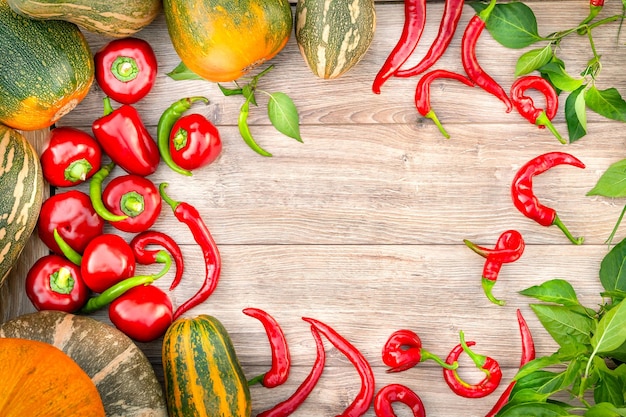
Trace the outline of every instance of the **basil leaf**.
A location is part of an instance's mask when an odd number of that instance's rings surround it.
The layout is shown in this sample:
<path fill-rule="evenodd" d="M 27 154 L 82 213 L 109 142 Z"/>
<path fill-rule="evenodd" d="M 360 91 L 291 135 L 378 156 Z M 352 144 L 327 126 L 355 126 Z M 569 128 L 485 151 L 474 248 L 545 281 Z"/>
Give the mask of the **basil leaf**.
<path fill-rule="evenodd" d="M 594 328 L 594 323 L 592 319 L 572 311 L 569 307 L 554 305 L 531 304 L 531 307 L 546 330 L 561 347 L 573 341 L 584 344 L 589 344 L 589 340 Z"/>
<path fill-rule="evenodd" d="M 486 28 L 494 39 L 505 47 L 516 49 L 524 48 L 544 39 L 538 33 L 537 21 L 532 9 L 522 2 L 512 2 L 508 3 L 497 3 L 486 22 Z"/>
<path fill-rule="evenodd" d="M 569 94 L 565 103 L 565 114 L 567 125 L 569 138 L 569 142 L 572 143 L 586 135 L 586 111 L 585 96 L 582 92 L 584 87 L 583 85 Z"/>
<path fill-rule="evenodd" d="M 563 359 L 557 352 L 549 356 L 545 356 L 534 359 L 524 365 L 517 373 L 514 378 L 516 380 L 522 379 L 528 376 L 549 366 L 557 365 L 562 363 Z"/>
<path fill-rule="evenodd" d="M 575 306 L 580 305 L 575 291 L 571 284 L 567 281 L 562 279 L 555 279 L 544 282 L 538 286 L 533 286 L 521 291 L 519 294 L 535 298 L 541 301 L 560 304 L 566 306 Z"/>
<path fill-rule="evenodd" d="M 606 353 L 619 348 L 626 340 L 626 302 L 622 301 L 616 306 L 610 309 L 607 313 L 602 316 L 590 341 L 594 349 L 594 354 Z"/>
<path fill-rule="evenodd" d="M 204 80 L 204 79 L 192 71 L 181 61 L 171 72 L 167 73 L 169 77 L 175 80 Z"/>
<path fill-rule="evenodd" d="M 544 370 L 539 370 L 525 376 L 522 378 L 518 379 L 510 395 L 509 402 L 514 403 L 519 402 L 528 395 L 527 392 L 532 391 L 540 395 L 551 394 L 558 391 L 563 385 L 564 372 L 555 372 Z"/>
<path fill-rule="evenodd" d="M 586 195 L 590 196 L 593 195 L 597 195 L 615 198 L 626 197 L 626 159 L 614 163 L 601 175 L 596 184 Z"/>
<path fill-rule="evenodd" d="M 291 98 L 283 92 L 271 93 L 268 105 L 268 116 L 273 126 L 280 132 L 290 137 L 302 142 L 299 127 L 299 118 L 297 109 Z"/>
<path fill-rule="evenodd" d="M 600 281 L 604 289 L 610 292 L 614 290 L 626 291 L 626 271 L 625 267 L 626 253 L 626 239 L 624 239 L 610 250 L 605 256 L 601 262 L 599 274 Z"/>
<path fill-rule="evenodd" d="M 550 62 L 553 57 L 553 52 L 551 46 L 549 44 L 543 48 L 533 49 L 521 55 L 516 64 L 515 75 L 518 76 L 525 75 L 537 70 Z"/>
<path fill-rule="evenodd" d="M 547 76 L 557 89 L 564 91 L 573 91 L 579 88 L 583 84 L 584 80 L 583 78 L 574 78 L 566 72 L 563 61 L 552 60 L 552 61 L 538 69 L 539 71 Z"/>
<path fill-rule="evenodd" d="M 603 403 L 598 403 L 592 406 L 585 412 L 584 417 L 615 417 L 626 416 L 626 408 L 618 408 L 613 404 L 605 402 L 601 402 Z M 624 395 L 621 391 L 621 386 L 620 389 L 620 394 Z"/>
<path fill-rule="evenodd" d="M 622 407 L 625 405 L 623 389 L 624 383 L 624 374 L 623 376 L 624 365 L 612 370 L 608 368 L 605 361 L 599 357 L 593 357 L 594 371 L 598 378 L 598 380 L 594 389 L 594 402 L 598 405 L 607 402 L 616 407 Z"/>
<path fill-rule="evenodd" d="M 609 88 L 604 90 L 600 90 L 593 86 L 585 91 L 585 99 L 587 107 L 593 111 L 609 119 L 619 121 L 626 122 L 626 103 L 616 88 Z"/>
<path fill-rule="evenodd" d="M 554 403 L 532 402 L 527 403 L 517 404 L 510 407 L 503 408 L 499 414 L 498 412 L 498 417 L 526 417 L 530 416 L 537 417 L 549 417 L 568 416 L 572 416 L 564 406 Z"/>

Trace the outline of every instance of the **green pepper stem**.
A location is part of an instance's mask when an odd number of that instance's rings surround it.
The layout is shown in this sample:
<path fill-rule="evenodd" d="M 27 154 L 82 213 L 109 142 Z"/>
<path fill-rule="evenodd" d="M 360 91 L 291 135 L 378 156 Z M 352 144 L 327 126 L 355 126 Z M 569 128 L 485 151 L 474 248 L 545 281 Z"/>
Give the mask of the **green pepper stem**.
<path fill-rule="evenodd" d="M 247 381 L 249 387 L 250 386 L 251 386 L 262 382 L 265 376 L 265 372 L 261 374 L 256 376 Z"/>
<path fill-rule="evenodd" d="M 505 305 L 505 301 L 497 299 L 492 293 L 492 290 L 494 286 L 496 281 L 488 279 L 484 277 L 483 277 L 481 281 L 482 281 L 482 286 L 485 294 L 490 301 L 495 304 L 501 306 Z"/>
<path fill-rule="evenodd" d="M 106 116 L 110 114 L 114 111 L 109 97 L 107 96 L 103 99 L 104 111 L 104 116 Z"/>
<path fill-rule="evenodd" d="M 463 241 L 468 248 L 469 248 L 476 253 L 485 258 L 491 253 L 493 252 L 493 250 L 477 245 L 469 240 L 468 239 L 464 239 Z"/>
<path fill-rule="evenodd" d="M 57 227 L 53 231 L 53 236 L 55 241 L 59 247 L 64 256 L 69 260 L 76 265 L 80 266 L 82 262 L 82 255 L 68 244 L 58 232 Z"/>
<path fill-rule="evenodd" d="M 465 341 L 464 332 L 460 330 L 460 342 L 462 347 L 464 351 L 472 360 L 476 366 L 478 368 L 484 371 L 484 367 L 487 357 L 483 355 L 480 355 L 472 351 Z"/>
<path fill-rule="evenodd" d="M 92 169 L 92 164 L 84 158 L 74 161 L 65 169 L 64 176 L 65 179 L 74 183 L 85 180 L 87 175 Z"/>
<path fill-rule="evenodd" d="M 496 5 L 497 1 L 498 0 L 490 0 L 490 1 L 489 5 L 478 14 L 480 18 L 483 22 L 487 22 L 492 12 Z"/>
<path fill-rule="evenodd" d="M 50 287 L 52 291 L 61 294 L 70 294 L 74 288 L 75 282 L 71 275 L 71 271 L 66 267 L 62 267 L 50 275 Z"/>
<path fill-rule="evenodd" d="M 555 215 L 555 217 L 552 224 L 557 226 L 573 244 L 577 245 L 581 245 L 584 241 L 584 237 L 577 237 L 579 238 L 574 237 L 564 224 L 563 224 L 558 215 Z"/>
<path fill-rule="evenodd" d="M 452 365 L 446 362 L 442 359 L 436 355 L 429 352 L 423 349 L 420 349 L 421 357 L 420 363 L 421 362 L 428 360 L 432 360 L 445 369 L 454 370 L 458 368 L 458 362 L 455 361 Z"/>
<path fill-rule="evenodd" d="M 548 128 L 559 141 L 559 142 L 563 144 L 567 144 L 567 142 L 560 134 L 556 129 L 548 117 L 545 111 L 542 111 L 535 121 L 536 126 L 543 126 Z"/>
<path fill-rule="evenodd" d="M 171 207 L 173 211 L 175 211 L 177 206 L 181 203 L 173 199 L 165 192 L 165 188 L 167 188 L 169 184 L 166 182 L 164 182 L 159 184 L 159 192 L 163 200 Z"/>
<path fill-rule="evenodd" d="M 449 139 L 450 135 L 446 131 L 433 110 L 430 110 L 424 117 L 431 119 L 433 121 L 445 138 Z"/>

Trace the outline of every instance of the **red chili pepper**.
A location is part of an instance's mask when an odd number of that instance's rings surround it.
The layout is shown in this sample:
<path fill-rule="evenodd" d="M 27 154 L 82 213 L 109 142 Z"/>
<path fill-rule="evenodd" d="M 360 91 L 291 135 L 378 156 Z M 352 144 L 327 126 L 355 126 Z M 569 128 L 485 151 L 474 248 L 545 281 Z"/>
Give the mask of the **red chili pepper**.
<path fill-rule="evenodd" d="M 446 367 L 451 367 L 445 361 L 433 354 L 423 349 L 421 341 L 418 335 L 413 331 L 406 329 L 401 329 L 392 333 L 384 345 L 382 352 L 382 359 L 385 364 L 390 367 L 386 372 L 400 372 L 411 368 L 424 361 L 429 359 L 433 360 L 441 366 Z"/>
<path fill-rule="evenodd" d="M 176 266 L 176 273 L 169 289 L 170 291 L 177 287 L 181 280 L 184 272 L 184 258 L 180 246 L 169 236 L 161 232 L 152 230 L 148 230 L 138 234 L 131 240 L 130 245 L 137 263 L 144 265 L 148 265 L 159 262 L 159 255 L 160 250 L 155 249 L 151 250 L 146 249 L 146 246 L 153 245 L 159 245 L 168 251 Z"/>
<path fill-rule="evenodd" d="M 463 332 L 460 332 L 461 343 L 452 350 L 446 360 L 447 364 L 452 364 L 457 361 L 460 356 L 463 352 L 467 353 L 478 368 L 485 373 L 485 377 L 476 384 L 470 384 L 460 378 L 456 369 L 443 369 L 443 373 L 444 379 L 453 392 L 460 396 L 468 398 L 482 398 L 494 392 L 499 385 L 502 378 L 502 374 L 501 369 L 497 361 L 490 357 L 476 354 L 469 349 L 476 344 L 471 341 L 465 342 Z"/>
<path fill-rule="evenodd" d="M 583 243 L 584 237 L 574 238 L 559 218 L 555 210 L 541 204 L 533 192 L 533 177 L 543 173 L 553 167 L 559 165 L 566 164 L 585 169 L 585 165 L 578 159 L 570 154 L 562 152 L 548 152 L 530 160 L 518 170 L 512 182 L 511 193 L 515 207 L 523 214 L 543 226 L 547 226 L 556 225 L 568 238 L 573 243 L 578 245 Z"/>
<path fill-rule="evenodd" d="M 43 202 L 40 212 L 37 225 L 38 236 L 51 251 L 60 255 L 63 253 L 54 239 L 54 230 L 57 229 L 62 238 L 77 251 L 82 253 L 89 242 L 97 236 L 103 234 L 104 221 L 96 212 L 88 195 L 78 190 L 71 190 L 58 194 L 54 194 Z"/>
<path fill-rule="evenodd" d="M 124 220 L 111 222 L 112 226 L 122 231 L 133 233 L 143 232 L 153 226 L 157 219 L 161 211 L 162 206 L 161 197 L 157 188 L 152 181 L 144 177 L 132 174 L 127 174 L 116 177 L 108 183 L 103 192 L 102 197 L 103 202 L 106 208 L 115 215 L 127 216 Z"/>
<path fill-rule="evenodd" d="M 375 384 L 374 374 L 370 365 L 361 352 L 346 339 L 332 328 L 326 324 L 313 318 L 303 317 L 303 320 L 307 321 L 329 340 L 353 365 L 357 371 L 361 379 L 361 389 L 350 405 L 342 412 L 341 416 L 348 417 L 353 417 L 362 416 L 369 408 L 372 402 L 374 396 Z"/>
<path fill-rule="evenodd" d="M 144 125 L 138 112 L 134 107 L 125 104 L 115 110 L 111 106 L 110 100 L 107 96 L 104 100 L 105 111 L 104 116 L 92 122 L 92 132 L 102 148 L 112 161 L 129 173 L 143 176 L 147 176 L 155 172 L 160 162 L 160 157 L 157 145 Z"/>
<path fill-rule="evenodd" d="M 469 22 L 462 37 L 461 54 L 463 66 L 468 76 L 475 84 L 504 102 L 507 108 L 507 112 L 511 111 L 513 107 L 512 103 L 508 95 L 502 87 L 481 67 L 476 55 L 476 46 L 479 38 L 484 29 L 489 16 L 496 4 L 496 0 L 491 0 L 490 4 L 482 11 L 474 15 Z"/>
<path fill-rule="evenodd" d="M 132 250 L 126 241 L 121 236 L 109 233 L 105 233 L 94 238 L 87 246 L 82 257 L 81 266 L 81 274 L 87 286 L 93 291 L 97 293 L 101 293 L 110 287 L 126 278 L 132 277 L 135 271 L 136 263 Z"/>
<path fill-rule="evenodd" d="M 375 94 L 380 94 L 382 85 L 393 75 L 410 56 L 418 45 L 426 23 L 426 0 L 404 0 L 405 18 L 402 32 L 399 40 L 374 79 L 372 89 Z"/>
<path fill-rule="evenodd" d="M 285 383 L 289 376 L 291 359 L 289 350 L 286 338 L 282 329 L 276 320 L 266 312 L 257 308 L 244 308 L 243 313 L 260 321 L 263 325 L 268 337 L 272 354 L 272 365 L 270 370 L 252 379 L 249 383 L 250 386 L 260 381 L 264 387 L 273 388 Z"/>
<path fill-rule="evenodd" d="M 437 62 L 446 51 L 454 36 L 460 20 L 465 2 L 462 0 L 446 0 L 437 36 L 422 60 L 412 67 L 407 69 L 400 68 L 395 72 L 395 76 L 402 77 L 409 77 L 417 75 L 427 70 Z"/>
<path fill-rule="evenodd" d="M 95 73 L 95 78 L 104 93 L 115 101 L 125 104 L 132 104 L 137 102 L 148 94 L 155 83 L 158 67 L 156 55 L 148 42 L 138 38 L 128 37 L 121 39 L 115 39 L 106 44 L 94 55 Z"/>
<path fill-rule="evenodd" d="M 495 298 L 491 292 L 497 280 L 501 268 L 504 263 L 511 263 L 517 261 L 523 253 L 525 248 L 525 243 L 521 234 L 515 230 L 507 230 L 500 235 L 495 246 L 495 248 L 491 249 L 477 245 L 465 238 L 464 242 L 469 248 L 486 259 L 483 270 L 482 279 L 482 285 L 485 294 L 489 300 L 495 304 L 504 305 L 504 301 Z"/>
<path fill-rule="evenodd" d="M 521 351 L 520 368 L 535 358 L 535 347 L 531 332 L 519 308 L 517 311 L 517 316 L 521 338 L 522 351 Z M 514 379 L 507 387 L 491 410 L 488 413 L 485 417 L 495 417 L 500 410 L 508 401 L 511 393 L 515 385 L 516 381 Z"/>
<path fill-rule="evenodd" d="M 169 138 L 169 148 L 172 159 L 177 165 L 184 169 L 191 171 L 210 164 L 215 161 L 220 154 L 222 149 L 222 143 L 218 129 L 203 115 L 197 113 L 193 113 L 188 115 L 183 116 L 177 120 L 172 129 Z"/>
<path fill-rule="evenodd" d="M 536 125 L 540 128 L 548 128 L 562 144 L 568 143 L 559 133 L 554 126 L 551 121 L 556 115 L 558 108 L 558 94 L 550 82 L 540 76 L 530 75 L 526 75 L 516 79 L 511 88 L 511 99 L 513 104 L 520 114 L 530 122 Z M 525 94 L 528 89 L 533 89 L 537 90 L 543 94 L 545 98 L 546 106 L 545 110 L 536 108 L 533 99 Z"/>
<path fill-rule="evenodd" d="M 310 372 L 296 390 L 290 397 L 271 408 L 258 414 L 257 417 L 286 417 L 292 414 L 306 399 L 313 390 L 322 375 L 325 365 L 325 357 L 326 359 L 325 348 L 320 333 L 315 326 L 311 326 L 311 331 L 316 344 L 317 354 L 316 359 Z"/>
<path fill-rule="evenodd" d="M 102 152 L 96 140 L 84 131 L 71 127 L 56 127 L 51 130 L 40 156 L 43 178 L 51 185 L 57 187 L 67 187 L 76 185 L 83 182 L 100 169 Z"/>
<path fill-rule="evenodd" d="M 218 247 L 211 234 L 207 226 L 197 209 L 189 203 L 176 201 L 172 199 L 165 193 L 165 188 L 169 185 L 166 183 L 161 183 L 159 187 L 160 194 L 165 202 L 171 207 L 176 218 L 181 222 L 187 225 L 193 236 L 195 241 L 200 247 L 202 251 L 205 264 L 205 278 L 202 285 L 195 295 L 186 301 L 175 310 L 174 319 L 175 320 L 190 309 L 202 303 L 213 293 L 217 286 L 221 271 L 221 256 Z"/>
<path fill-rule="evenodd" d="M 418 395 L 406 386 L 399 384 L 389 384 L 379 390 L 374 399 L 374 409 L 377 417 L 397 417 L 391 405 L 394 402 L 399 402 L 404 404 L 411 408 L 414 417 L 425 417 L 426 415 L 423 403 Z"/>
<path fill-rule="evenodd" d="M 415 93 L 415 104 L 418 111 L 422 116 L 431 119 L 439 129 L 442 134 L 447 138 L 451 137 L 442 126 L 430 104 L 430 88 L 433 81 L 439 78 L 447 78 L 456 80 L 461 82 L 468 86 L 473 87 L 474 85 L 473 81 L 462 75 L 457 73 L 442 69 L 436 69 L 423 75 L 418 82 Z"/>
<path fill-rule="evenodd" d="M 26 293 L 29 299 L 37 310 L 56 310 L 71 313 L 78 311 L 86 302 L 89 296 L 89 290 L 82 279 L 79 267 L 60 255 L 50 254 L 38 259 L 28 271 L 25 282 Z"/>

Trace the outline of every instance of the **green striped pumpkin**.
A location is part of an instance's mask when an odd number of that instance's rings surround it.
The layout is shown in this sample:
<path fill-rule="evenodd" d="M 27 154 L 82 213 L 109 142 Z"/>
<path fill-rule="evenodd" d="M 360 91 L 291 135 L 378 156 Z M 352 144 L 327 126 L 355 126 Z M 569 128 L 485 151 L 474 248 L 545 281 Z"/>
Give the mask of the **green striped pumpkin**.
<path fill-rule="evenodd" d="M 43 199 L 43 180 L 39 157 L 32 145 L 22 134 L 15 130 L 0 124 L 0 286 L 4 282 L 12 268 L 17 261 L 35 227 Z"/>
<path fill-rule="evenodd" d="M 169 417 L 200 417 L 204 416 L 219 417 L 246 417 L 251 415 L 251 399 L 248 384 L 229 335 L 219 320 L 209 315 L 201 315 L 193 318 L 182 318 L 175 321 L 167 330 L 162 345 L 162 361 L 163 365 L 165 393 Z"/>
<path fill-rule="evenodd" d="M 374 35 L 376 24 L 376 18 L 374 0 L 298 0 L 296 7 L 295 28 L 295 37 L 301 53 L 307 65 L 316 76 L 326 79 L 333 79 L 342 75 L 355 66 L 365 55 L 370 46 Z"/>

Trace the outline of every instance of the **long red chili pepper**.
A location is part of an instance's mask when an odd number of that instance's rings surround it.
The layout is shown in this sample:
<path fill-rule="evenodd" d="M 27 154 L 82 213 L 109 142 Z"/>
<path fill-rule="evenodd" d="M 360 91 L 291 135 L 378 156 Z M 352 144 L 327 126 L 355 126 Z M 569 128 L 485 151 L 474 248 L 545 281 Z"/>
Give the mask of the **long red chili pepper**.
<path fill-rule="evenodd" d="M 345 409 L 341 415 L 343 417 L 357 417 L 363 415 L 369 408 L 373 400 L 375 387 L 375 381 L 373 371 L 369 363 L 358 349 L 354 346 L 346 339 L 325 323 L 312 318 L 304 317 L 303 320 L 307 321 L 329 340 L 355 367 L 361 379 L 361 389 L 351 404 Z"/>
<path fill-rule="evenodd" d="M 174 320 L 190 309 L 205 301 L 216 289 L 221 271 L 221 257 L 217 245 L 212 236 L 206 224 L 197 209 L 189 203 L 176 201 L 172 200 L 165 192 L 165 188 L 169 185 L 166 183 L 159 184 L 159 190 L 163 199 L 172 209 L 176 218 L 181 222 L 187 225 L 193 236 L 195 241 L 200 247 L 202 251 L 205 264 L 205 278 L 203 283 L 199 290 L 189 299 L 179 306 L 174 313 Z"/>
<path fill-rule="evenodd" d="M 130 245 L 136 259 L 138 263 L 146 265 L 152 264 L 158 262 L 158 255 L 160 250 L 156 249 L 148 250 L 145 246 L 154 245 L 159 245 L 168 251 L 174 262 L 176 267 L 176 271 L 175 276 L 170 286 L 170 291 L 174 289 L 181 281 L 184 270 L 184 260 L 182 252 L 179 245 L 169 236 L 161 232 L 153 230 L 148 230 L 138 234 L 131 240 Z"/>
<path fill-rule="evenodd" d="M 249 385 L 253 385 L 257 382 L 261 382 L 264 387 L 273 388 L 285 383 L 289 376 L 291 359 L 289 350 L 286 338 L 282 329 L 276 320 L 269 314 L 263 310 L 251 307 L 243 309 L 243 313 L 260 321 L 264 327 L 269 340 L 272 356 L 272 365 L 270 370 L 249 381 Z"/>
<path fill-rule="evenodd" d="M 394 402 L 400 402 L 408 406 L 412 411 L 414 417 L 425 417 L 426 415 L 423 403 L 418 395 L 406 386 L 399 384 L 389 384 L 382 388 L 376 395 L 374 401 L 374 409 L 377 417 L 397 417 L 391 405 Z"/>
<path fill-rule="evenodd" d="M 404 0 L 405 12 L 405 18 L 402 32 L 399 40 L 374 79 L 372 89 L 375 94 L 380 94 L 382 85 L 391 77 L 410 56 L 417 46 L 423 32 L 426 21 L 426 0 Z"/>
<path fill-rule="evenodd" d="M 406 329 L 401 329 L 392 333 L 384 345 L 382 352 L 382 359 L 385 364 L 390 367 L 386 372 L 400 372 L 409 369 L 426 360 L 431 359 L 441 366 L 446 367 L 456 367 L 457 365 L 452 366 L 447 364 L 444 360 L 433 354 L 423 349 L 421 341 L 418 335 L 413 331 Z"/>
<path fill-rule="evenodd" d="M 465 2 L 464 0 L 446 0 L 442 18 L 437 35 L 424 57 L 413 67 L 406 69 L 401 68 L 396 71 L 395 76 L 400 77 L 409 77 L 417 75 L 427 70 L 435 64 L 441 57 L 447 49 L 454 36 L 460 20 Z"/>
<path fill-rule="evenodd" d="M 430 104 L 430 88 L 433 81 L 439 78 L 447 78 L 457 80 L 473 88 L 474 83 L 468 78 L 460 74 L 448 70 L 440 69 L 436 69 L 423 75 L 418 82 L 415 93 L 415 104 L 418 111 L 422 116 L 431 119 L 439 129 L 442 134 L 448 139 L 450 136 L 443 127 Z"/>
<path fill-rule="evenodd" d="M 543 226 L 547 226 L 556 225 L 568 238 L 573 243 L 579 245 L 583 243 L 584 237 L 574 238 L 559 218 L 555 210 L 546 206 L 541 204 L 533 192 L 533 177 L 542 173 L 557 165 L 566 164 L 585 169 L 585 165 L 578 159 L 570 154 L 562 152 L 548 152 L 532 159 L 519 169 L 512 182 L 511 193 L 515 207 L 523 214 Z"/>
<path fill-rule="evenodd" d="M 490 15 L 496 4 L 496 0 L 491 0 L 490 4 L 482 11 L 474 15 L 470 20 L 466 28 L 462 38 L 461 55 L 463 66 L 468 76 L 474 83 L 504 102 L 507 107 L 507 112 L 512 111 L 513 105 L 506 91 L 481 67 L 476 55 L 476 45 L 481 34 L 485 28 L 486 22 Z"/>
<path fill-rule="evenodd" d="M 257 417 L 286 417 L 293 413 L 306 399 L 313 390 L 322 375 L 325 365 L 325 357 L 326 359 L 325 348 L 320 333 L 315 326 L 311 326 L 311 331 L 316 343 L 317 354 L 316 359 L 310 372 L 306 378 L 289 398 L 277 404 L 269 410 L 264 411 L 257 415 Z"/>

